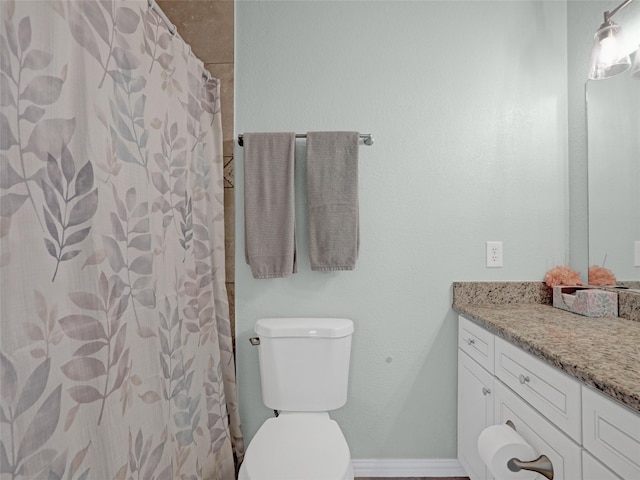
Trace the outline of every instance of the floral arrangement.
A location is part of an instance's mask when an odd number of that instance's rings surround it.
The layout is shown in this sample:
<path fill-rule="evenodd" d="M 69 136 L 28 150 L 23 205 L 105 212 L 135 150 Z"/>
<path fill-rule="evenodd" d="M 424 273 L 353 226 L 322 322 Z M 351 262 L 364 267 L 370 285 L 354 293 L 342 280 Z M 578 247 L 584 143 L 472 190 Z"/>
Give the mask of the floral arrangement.
<path fill-rule="evenodd" d="M 617 282 L 616 278 L 612 271 L 606 268 L 600 266 L 594 265 L 589 268 L 588 275 L 588 282 L 590 285 L 605 286 L 615 286 Z"/>
<path fill-rule="evenodd" d="M 577 272 L 565 266 L 557 266 L 545 273 L 545 282 L 547 286 L 552 287 L 564 285 L 567 286 L 580 286 L 584 285 L 580 278 L 579 272 Z"/>

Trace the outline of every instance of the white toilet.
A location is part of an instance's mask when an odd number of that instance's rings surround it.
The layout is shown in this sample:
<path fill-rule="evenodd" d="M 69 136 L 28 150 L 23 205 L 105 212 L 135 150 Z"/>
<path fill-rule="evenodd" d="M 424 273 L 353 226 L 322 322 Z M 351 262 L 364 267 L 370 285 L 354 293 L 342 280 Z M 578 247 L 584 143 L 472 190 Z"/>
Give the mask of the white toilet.
<path fill-rule="evenodd" d="M 349 319 L 331 318 L 267 318 L 256 321 L 255 331 L 258 337 L 251 342 L 258 345 L 263 404 L 279 412 L 279 416 L 266 420 L 249 444 L 239 472 L 239 480 L 354 480 L 354 475 L 348 445 L 337 423 L 329 417 L 328 411 L 342 407 L 346 403 L 353 322 Z"/>

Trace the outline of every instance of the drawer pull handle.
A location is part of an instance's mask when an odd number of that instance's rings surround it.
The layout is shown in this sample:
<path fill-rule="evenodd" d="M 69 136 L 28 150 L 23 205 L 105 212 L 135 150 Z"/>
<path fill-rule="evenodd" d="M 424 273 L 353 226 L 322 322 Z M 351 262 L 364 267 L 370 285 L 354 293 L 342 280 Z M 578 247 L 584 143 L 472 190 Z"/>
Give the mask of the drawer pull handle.
<path fill-rule="evenodd" d="M 471 338 L 467 339 L 467 341 L 468 345 L 472 345 L 475 344 L 475 340 L 472 338 Z"/>
<path fill-rule="evenodd" d="M 482 390 L 483 395 L 485 395 L 485 396 L 491 393 L 491 390 L 485 387 L 483 387 Z"/>
<path fill-rule="evenodd" d="M 529 377 L 522 374 L 521 373 L 518 377 L 519 382 L 524 385 L 526 383 L 530 381 L 530 379 Z"/>

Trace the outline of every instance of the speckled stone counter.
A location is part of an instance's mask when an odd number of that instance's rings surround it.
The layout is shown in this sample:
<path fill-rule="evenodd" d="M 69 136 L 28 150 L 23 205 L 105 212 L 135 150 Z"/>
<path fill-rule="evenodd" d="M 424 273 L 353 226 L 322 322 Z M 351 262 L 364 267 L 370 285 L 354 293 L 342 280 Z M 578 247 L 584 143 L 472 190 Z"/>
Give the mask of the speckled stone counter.
<path fill-rule="evenodd" d="M 622 290 L 618 290 L 618 302 L 619 316 L 625 318 L 638 321 L 640 322 L 640 293 Z"/>
<path fill-rule="evenodd" d="M 584 383 L 592 386 L 630 408 L 640 413 L 640 322 L 621 318 L 593 318 L 579 315 L 551 307 L 545 284 L 536 282 L 455 282 L 454 287 L 454 310 L 497 335 L 555 366 Z"/>

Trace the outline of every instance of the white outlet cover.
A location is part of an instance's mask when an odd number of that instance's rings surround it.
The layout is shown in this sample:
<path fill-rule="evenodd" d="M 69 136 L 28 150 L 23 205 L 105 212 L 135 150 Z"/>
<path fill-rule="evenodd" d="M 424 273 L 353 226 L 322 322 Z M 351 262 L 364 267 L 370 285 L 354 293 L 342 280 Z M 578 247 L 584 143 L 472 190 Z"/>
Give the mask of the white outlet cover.
<path fill-rule="evenodd" d="M 499 268 L 503 267 L 503 245 L 502 241 L 486 241 L 486 268 Z"/>

